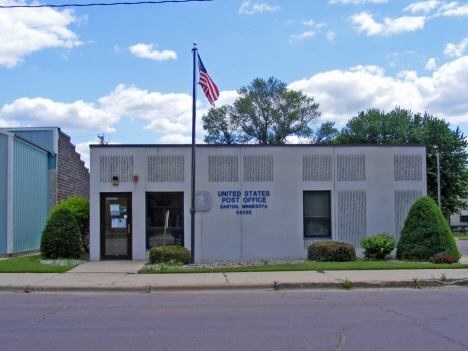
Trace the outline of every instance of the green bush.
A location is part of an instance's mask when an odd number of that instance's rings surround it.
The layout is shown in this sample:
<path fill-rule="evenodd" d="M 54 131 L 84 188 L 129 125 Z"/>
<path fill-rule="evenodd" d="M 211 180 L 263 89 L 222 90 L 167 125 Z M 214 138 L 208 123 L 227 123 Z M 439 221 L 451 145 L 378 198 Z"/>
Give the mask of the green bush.
<path fill-rule="evenodd" d="M 364 254 L 366 258 L 375 259 L 385 259 L 395 249 L 396 245 L 396 240 L 393 235 L 386 233 L 380 233 L 375 235 L 364 238 L 359 241 L 360 245 L 364 250 Z"/>
<path fill-rule="evenodd" d="M 324 242 L 317 242 L 310 245 L 309 244 L 307 258 L 312 261 L 339 262 L 353 261 L 356 260 L 356 256 L 355 247 L 351 244 L 334 241 L 326 241 Z"/>
<path fill-rule="evenodd" d="M 66 208 L 60 208 L 53 212 L 47 221 L 44 229 L 42 233 L 40 248 L 42 257 L 46 259 L 69 258 L 79 258 L 81 253 L 80 242 L 80 230 L 76 220 L 71 211 Z"/>
<path fill-rule="evenodd" d="M 442 252 L 435 254 L 433 258 L 433 263 L 436 264 L 453 264 L 455 261 L 454 257 L 449 254 L 446 252 Z"/>
<path fill-rule="evenodd" d="M 72 197 L 68 197 L 67 200 L 61 200 L 59 204 L 52 209 L 51 214 L 61 208 L 66 208 L 70 210 L 75 218 L 78 224 L 80 231 L 80 239 L 81 245 L 87 253 L 89 250 L 89 215 L 90 209 L 89 200 L 76 195 Z"/>
<path fill-rule="evenodd" d="M 457 263 L 461 256 L 458 250 L 449 226 L 436 204 L 430 197 L 421 197 L 412 205 L 408 213 L 403 230 L 401 232 L 400 239 L 397 245 L 397 258 L 402 259 L 431 261 L 432 257 L 437 253 L 442 252 L 446 252 L 455 258 Z"/>
<path fill-rule="evenodd" d="M 167 262 L 173 260 L 179 261 L 185 264 L 190 263 L 191 259 L 190 251 L 184 247 L 180 246 L 165 246 L 164 262 Z M 154 264 L 157 263 L 161 263 L 162 254 L 163 246 L 159 246 L 151 248 L 149 256 L 150 263 Z"/>

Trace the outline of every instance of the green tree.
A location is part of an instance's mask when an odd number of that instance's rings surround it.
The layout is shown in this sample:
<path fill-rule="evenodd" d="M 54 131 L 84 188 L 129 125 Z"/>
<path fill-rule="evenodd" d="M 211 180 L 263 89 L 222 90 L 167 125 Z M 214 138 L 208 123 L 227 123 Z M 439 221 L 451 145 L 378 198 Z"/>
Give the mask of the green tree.
<path fill-rule="evenodd" d="M 212 144 L 234 144 L 251 142 L 261 144 L 285 144 L 287 136 L 310 137 L 314 134 L 310 124 L 320 116 L 318 109 L 319 105 L 315 103 L 313 98 L 307 96 L 301 92 L 288 89 L 286 84 L 271 76 L 267 81 L 257 77 L 248 87 L 242 87 L 237 91 L 239 96 L 232 105 L 226 105 L 219 108 L 212 108 L 202 117 L 204 129 L 209 133 L 205 136 L 205 142 Z"/>
<path fill-rule="evenodd" d="M 328 143 L 345 144 L 415 144 L 426 145 L 426 159 L 428 195 L 437 202 L 438 191 L 437 186 L 437 149 L 440 155 L 440 166 L 441 202 L 443 215 L 447 218 L 461 208 L 467 208 L 466 204 L 457 197 L 465 193 L 468 185 L 468 171 L 467 167 L 468 157 L 466 150 L 468 143 L 465 137 L 458 127 L 454 130 L 450 129 L 450 124 L 429 114 L 414 114 L 409 110 L 396 108 L 389 113 L 382 112 L 377 109 L 370 109 L 366 112 L 360 112 L 357 117 L 351 118 L 335 139 L 333 139 Z"/>
<path fill-rule="evenodd" d="M 335 143 L 335 139 L 337 138 L 339 134 L 339 130 L 338 129 L 334 127 L 336 122 L 332 122 L 328 121 L 326 122 L 325 122 L 315 131 L 314 136 L 314 143 L 317 144 L 331 144 Z"/>
<path fill-rule="evenodd" d="M 62 208 L 66 208 L 71 211 L 77 222 L 80 229 L 80 239 L 81 245 L 87 253 L 89 250 L 89 217 L 90 207 L 89 200 L 75 195 L 75 196 L 67 198 L 67 200 L 61 200 L 59 204 L 52 209 L 51 215 L 58 210 Z"/>

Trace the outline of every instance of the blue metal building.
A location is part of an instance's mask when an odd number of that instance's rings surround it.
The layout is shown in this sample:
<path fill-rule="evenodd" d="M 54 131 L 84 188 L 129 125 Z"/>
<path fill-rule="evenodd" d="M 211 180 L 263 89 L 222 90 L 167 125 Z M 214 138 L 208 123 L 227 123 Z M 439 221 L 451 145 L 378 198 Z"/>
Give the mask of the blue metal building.
<path fill-rule="evenodd" d="M 7 255 L 38 250 L 40 245 L 40 237 L 50 210 L 49 197 L 49 168 L 55 169 L 54 155 L 38 145 L 47 138 L 46 134 L 38 136 L 37 144 L 28 141 L 15 133 L 0 130 L 0 255 Z"/>

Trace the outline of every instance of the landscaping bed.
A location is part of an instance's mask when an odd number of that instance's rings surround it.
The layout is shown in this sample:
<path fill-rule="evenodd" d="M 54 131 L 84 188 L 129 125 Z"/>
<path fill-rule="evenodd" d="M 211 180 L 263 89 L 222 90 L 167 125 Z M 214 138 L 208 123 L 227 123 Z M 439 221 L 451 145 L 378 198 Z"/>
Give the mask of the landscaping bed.
<path fill-rule="evenodd" d="M 385 270 L 408 269 L 468 269 L 468 264 L 435 264 L 428 262 L 415 262 L 390 260 L 378 261 L 372 261 L 361 259 L 355 261 L 343 262 L 311 262 L 303 259 L 281 260 L 229 261 L 197 261 L 196 263 L 204 268 L 190 269 L 186 266 L 174 266 L 165 264 L 163 265 L 158 264 L 152 265 L 148 264 L 137 273 L 142 274 L 186 273 L 205 273 L 228 272 L 260 272 L 283 271 L 317 271 L 321 272 L 329 270 Z"/>

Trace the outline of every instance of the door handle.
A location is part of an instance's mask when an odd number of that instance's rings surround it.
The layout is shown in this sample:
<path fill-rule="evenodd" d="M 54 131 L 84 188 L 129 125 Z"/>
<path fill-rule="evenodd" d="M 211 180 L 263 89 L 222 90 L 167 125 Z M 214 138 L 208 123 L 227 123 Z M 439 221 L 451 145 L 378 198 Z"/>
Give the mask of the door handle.
<path fill-rule="evenodd" d="M 127 227 L 127 229 L 128 235 L 131 231 L 131 224 L 129 223 Z"/>

